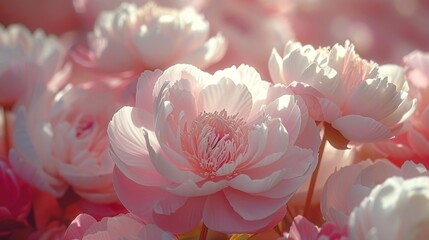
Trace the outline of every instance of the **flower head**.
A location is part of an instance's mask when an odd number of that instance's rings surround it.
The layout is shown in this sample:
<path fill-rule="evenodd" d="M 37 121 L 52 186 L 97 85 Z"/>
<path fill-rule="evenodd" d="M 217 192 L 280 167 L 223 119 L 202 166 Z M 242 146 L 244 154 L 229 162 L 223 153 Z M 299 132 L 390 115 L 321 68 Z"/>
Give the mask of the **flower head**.
<path fill-rule="evenodd" d="M 100 15 L 93 30 L 88 36 L 88 42 L 92 57 L 96 68 L 112 73 L 125 72 L 129 71 L 139 73 L 144 70 L 152 70 L 158 68 L 164 69 L 176 63 L 187 63 L 196 65 L 203 68 L 219 60 L 223 57 L 226 47 L 224 38 L 219 34 L 209 39 L 209 25 L 205 18 L 190 7 L 179 10 L 171 8 L 161 7 L 152 2 L 141 6 L 129 3 L 123 3 L 114 10 L 105 12 Z"/>
<path fill-rule="evenodd" d="M 114 175 L 115 190 L 126 208 L 146 221 L 150 221 L 171 232 L 182 233 L 190 230 L 202 221 L 211 229 L 223 232 L 254 232 L 275 225 L 284 214 L 286 202 L 313 171 L 320 141 L 319 130 L 309 118 L 302 100 L 288 94 L 283 86 L 272 86 L 267 82 L 261 80 L 259 74 L 252 68 L 244 65 L 223 70 L 211 75 L 189 65 L 176 65 L 163 72 L 144 72 L 138 84 L 136 107 L 125 107 L 116 113 L 109 126 L 110 152 L 116 164 Z M 154 86 L 153 95 L 141 94 L 147 86 Z"/>
<path fill-rule="evenodd" d="M 28 29 L 22 25 L 14 24 L 6 28 L 0 25 L 0 104 L 7 107 L 14 105 L 18 101 L 23 99 L 25 95 L 32 91 L 36 84 L 40 83 L 46 86 L 56 72 L 63 64 L 65 51 L 57 38 L 52 35 L 47 35 L 41 30 L 37 30 L 31 34 Z"/>
<path fill-rule="evenodd" d="M 323 121 L 327 123 L 346 140 L 354 142 L 372 142 L 391 138 L 398 132 L 404 122 L 414 111 L 416 107 L 416 100 L 408 97 L 408 87 L 403 69 L 399 66 L 389 65 L 379 67 L 376 63 L 362 59 L 357 55 L 352 44 L 347 41 L 344 46 L 337 44 L 330 48 L 323 48 L 315 49 L 309 45 L 304 46 L 296 42 L 287 42 L 282 58 L 274 49 L 269 62 L 270 72 L 273 82 L 289 84 L 294 92 L 304 97 L 309 108 L 310 114 L 316 121 Z"/>

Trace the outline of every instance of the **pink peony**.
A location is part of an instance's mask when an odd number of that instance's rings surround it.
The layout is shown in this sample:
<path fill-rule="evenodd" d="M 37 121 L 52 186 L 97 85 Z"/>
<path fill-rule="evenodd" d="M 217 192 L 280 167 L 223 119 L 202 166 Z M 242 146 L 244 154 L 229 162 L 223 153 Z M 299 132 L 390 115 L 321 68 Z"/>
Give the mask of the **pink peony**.
<path fill-rule="evenodd" d="M 9 154 L 12 166 L 22 178 L 35 187 L 56 197 L 62 197 L 69 186 L 80 196 L 90 201 L 98 203 L 109 203 L 117 200 L 112 183 L 112 173 L 114 165 L 107 152 L 108 146 L 108 140 L 106 131 L 109 120 L 121 105 L 116 99 L 115 92 L 105 84 L 94 82 L 74 86 L 69 85 L 60 92 L 54 93 L 47 91 L 37 94 L 28 108 L 20 107 L 17 111 L 14 146 Z"/>
<path fill-rule="evenodd" d="M 189 63 L 204 68 L 220 60 L 224 55 L 226 48 L 225 40 L 220 33 L 209 39 L 209 24 L 204 17 L 191 8 L 179 9 L 161 7 L 152 2 L 140 6 L 129 3 L 123 3 L 112 11 L 104 12 L 98 18 L 93 31 L 88 34 L 88 41 L 90 52 L 86 64 L 92 64 L 92 67 L 111 73 L 117 73 L 128 72 L 139 73 L 144 70 L 152 70 L 158 68 L 164 69 L 176 63 Z"/>
<path fill-rule="evenodd" d="M 110 11 L 114 9 L 120 5 L 124 1 L 120 0 L 73 0 L 73 5 L 78 17 L 84 26 L 88 28 L 92 28 L 98 16 L 104 11 Z M 192 6 L 198 9 L 206 0 L 155 0 L 154 2 L 159 5 L 168 7 L 177 8 L 183 8 L 188 6 Z M 127 2 L 133 3 L 137 5 L 142 5 L 150 1 L 148 0 L 128 0 Z"/>
<path fill-rule="evenodd" d="M 399 166 L 406 160 L 412 160 L 415 162 L 424 164 L 428 169 L 429 165 L 429 125 L 428 127 L 429 116 L 429 53 L 425 53 L 416 51 L 404 57 L 404 64 L 411 88 L 418 99 L 417 109 L 407 123 L 411 126 L 395 138 L 390 140 L 377 143 L 374 144 L 375 148 L 381 152 L 387 158 Z"/>
<path fill-rule="evenodd" d="M 135 107 L 124 107 L 115 114 L 109 126 L 110 152 L 115 162 L 114 185 L 119 198 L 128 210 L 148 222 L 153 222 L 169 232 L 183 233 L 191 230 L 202 221 L 210 229 L 222 232 L 254 232 L 273 227 L 285 214 L 285 205 L 290 197 L 311 174 L 315 167 L 320 139 L 319 130 L 307 116 L 307 110 L 300 99 L 287 93 L 283 86 L 271 86 L 268 82 L 262 81 L 258 73 L 251 67 L 243 65 L 222 70 L 210 75 L 190 65 L 175 65 L 164 71 L 144 72 L 139 80 Z M 153 95 L 147 93 L 153 87 Z"/>
<path fill-rule="evenodd" d="M 62 66 L 64 61 L 65 51 L 58 38 L 52 35 L 46 35 L 41 29 L 37 30 L 32 34 L 24 25 L 14 24 L 5 28 L 0 24 L 0 105 L 11 107 L 18 101 L 22 102 L 29 92 L 39 83 L 47 86 L 54 75 Z"/>
<path fill-rule="evenodd" d="M 323 48 L 315 49 L 309 45 L 302 46 L 299 42 L 289 42 L 286 45 L 281 57 L 274 48 L 269 62 L 270 72 L 273 82 L 278 83 L 291 84 L 295 93 L 303 96 L 307 103 L 311 116 L 318 121 L 323 121 L 327 123 L 346 140 L 354 142 L 372 142 L 391 138 L 399 131 L 403 122 L 414 112 L 417 100 L 408 98 L 408 86 L 403 71 L 399 66 L 389 65 L 379 67 L 373 62 L 369 62 L 361 58 L 355 53 L 353 45 L 347 41 L 344 46 L 337 44 L 330 48 Z"/>
<path fill-rule="evenodd" d="M 0 199 L 0 224 L 6 227 L 0 229 L 0 238 L 7 230 L 7 225 L 12 226 L 22 224 L 26 222 L 26 218 L 31 209 L 32 201 L 32 192 L 28 185 L 23 182 L 15 173 L 10 167 L 6 160 L 0 157 L 0 188 L 2 192 Z"/>
<path fill-rule="evenodd" d="M 345 167 L 334 173 L 329 177 L 323 190 L 321 200 L 321 211 L 326 221 L 330 221 L 341 227 L 347 225 L 349 216 L 353 210 L 371 191 L 376 185 L 380 184 L 390 177 L 395 176 L 399 176 L 406 179 L 418 176 L 429 176 L 429 172 L 421 164 L 417 165 L 410 161 L 405 162 L 400 169 L 385 159 L 380 159 L 373 162 L 369 160 Z"/>
<path fill-rule="evenodd" d="M 134 240 L 143 239 L 161 239 L 165 240 L 172 239 L 178 239 L 172 234 L 162 230 L 154 224 L 145 224 L 136 219 L 135 217 L 130 214 L 124 215 L 120 215 L 113 217 L 106 217 L 99 221 L 98 221 L 91 216 L 86 214 L 79 214 L 73 221 L 65 232 L 64 240 L 80 239 L 85 240 L 94 239 L 136 239 Z"/>
<path fill-rule="evenodd" d="M 389 239 L 394 240 L 407 239 L 424 240 L 429 236 L 429 177 L 425 176 L 421 176 L 406 180 L 399 177 L 393 177 L 388 179 L 381 184 L 375 187 L 370 193 L 353 211 L 350 216 L 348 229 L 349 235 L 349 239 L 356 240 L 372 239 L 377 240 Z"/>

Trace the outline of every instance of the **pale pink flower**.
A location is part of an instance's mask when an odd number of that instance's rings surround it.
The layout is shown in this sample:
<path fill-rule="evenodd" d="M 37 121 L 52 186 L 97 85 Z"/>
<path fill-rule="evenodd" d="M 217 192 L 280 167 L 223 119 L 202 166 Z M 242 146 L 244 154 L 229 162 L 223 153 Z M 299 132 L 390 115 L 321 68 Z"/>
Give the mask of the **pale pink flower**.
<path fill-rule="evenodd" d="M 18 223 L 25 224 L 27 215 L 30 211 L 32 203 L 32 192 L 28 185 L 23 182 L 10 167 L 6 160 L 0 157 L 0 188 L 2 192 L 0 199 L 0 225 L 8 226 L 7 225 L 8 222 L 11 227 L 13 223 L 20 224 Z M 6 232 L 8 232 L 7 227 L 0 229 L 0 236 Z"/>
<path fill-rule="evenodd" d="M 170 233 L 164 231 L 154 224 L 145 224 L 140 221 L 131 214 L 121 215 L 113 217 L 106 217 L 99 221 L 87 214 L 79 214 L 73 221 L 67 229 L 63 239 L 68 240 L 80 239 L 84 240 L 95 239 L 136 239 L 134 240 L 143 239 L 159 239 L 166 240 L 171 239 L 173 240 L 178 238 Z"/>
<path fill-rule="evenodd" d="M 405 162 L 401 168 L 394 165 L 386 159 L 379 159 L 373 162 L 369 160 L 361 162 L 345 167 L 334 173 L 329 177 L 323 190 L 321 198 L 321 211 L 326 221 L 330 221 L 341 227 L 347 224 L 349 216 L 353 210 L 371 191 L 376 185 L 380 184 L 390 177 L 395 176 L 399 176 L 406 179 L 418 176 L 429 176 L 429 173 L 423 165 L 417 165 L 410 161 Z"/>
<path fill-rule="evenodd" d="M 344 46 L 337 44 L 330 48 L 323 48 L 315 49 L 309 45 L 303 46 L 299 43 L 290 41 L 285 46 L 283 56 L 279 55 L 274 48 L 269 62 L 270 72 L 273 82 L 278 83 L 290 84 L 295 93 L 303 96 L 306 100 L 311 115 L 315 120 L 327 122 L 346 139 L 353 142 L 372 142 L 392 138 L 400 129 L 404 121 L 413 113 L 417 101 L 408 97 L 408 87 L 405 76 L 401 67 L 393 65 L 387 65 L 379 67 L 373 62 L 369 62 L 359 57 L 354 50 L 354 46 L 348 40 Z"/>
<path fill-rule="evenodd" d="M 271 86 L 268 82 L 262 81 L 255 69 L 245 65 L 218 71 L 213 75 L 206 73 L 191 65 L 175 65 L 165 71 L 143 72 L 137 87 L 136 107 L 124 107 L 115 114 L 109 126 L 110 152 L 115 162 L 114 185 L 119 198 L 128 210 L 148 222 L 152 222 L 173 233 L 188 232 L 202 221 L 210 229 L 223 232 L 254 232 L 274 226 L 285 214 L 285 204 L 302 183 L 310 176 L 315 167 L 318 149 L 320 142 L 319 130 L 308 117 L 305 106 L 296 96 L 286 95 L 287 89 L 283 86 Z M 154 85 L 153 95 L 148 94 L 150 87 Z"/>
<path fill-rule="evenodd" d="M 417 108 L 415 112 L 407 122 L 411 126 L 393 139 L 377 143 L 374 144 L 375 148 L 380 151 L 387 158 L 399 166 L 406 160 L 412 160 L 415 162 L 424 164 L 427 167 L 429 167 L 429 125 L 428 127 L 429 116 L 429 53 L 425 53 L 416 51 L 404 57 L 404 65 L 406 70 L 406 74 L 410 82 L 410 86 L 417 98 L 418 102 Z"/>
<path fill-rule="evenodd" d="M 106 85 L 98 82 L 92 82 L 75 86 L 69 85 L 57 94 L 45 90 L 34 96 L 32 103 L 28 108 L 20 107 L 17 111 L 13 148 L 9 154 L 12 166 L 22 178 L 40 190 L 47 192 L 56 197 L 61 197 L 69 186 L 80 196 L 93 202 L 106 203 L 117 201 L 112 184 L 112 173 L 114 165 L 107 152 L 108 142 L 106 129 L 109 121 L 114 113 L 121 105 L 112 89 Z"/>
<path fill-rule="evenodd" d="M 388 179 L 381 184 L 375 187 L 370 193 L 353 211 L 350 216 L 348 229 L 349 239 L 353 240 L 370 239 L 377 240 L 390 239 L 394 240 L 407 239 L 426 239 L 429 235 L 429 177 L 425 176 L 421 176 L 406 180 L 399 177 L 393 177 Z"/>
<path fill-rule="evenodd" d="M 228 42 L 228 48 L 224 58 L 218 63 L 213 65 L 209 70 L 214 71 L 234 65 L 247 64 L 256 68 L 261 75 L 263 79 L 268 79 L 268 73 L 267 62 L 270 56 L 270 53 L 273 48 L 279 49 L 283 47 L 284 43 L 289 40 L 294 39 L 294 35 L 285 16 L 277 14 L 272 14 L 261 7 L 262 3 L 258 3 L 258 1 L 234 0 L 217 0 L 215 1 L 209 1 L 202 10 L 210 24 L 211 29 L 222 32 L 225 36 Z"/>
<path fill-rule="evenodd" d="M 140 6 L 129 3 L 123 3 L 117 8 L 111 11 L 103 12 L 99 17 L 93 31 L 89 33 L 88 38 L 90 53 L 88 61 L 93 61 L 94 67 L 111 73 L 130 72 L 139 73 L 144 70 L 164 69 L 176 63 L 186 63 L 193 64 L 202 68 L 206 67 L 221 59 L 226 51 L 226 45 L 224 37 L 219 33 L 213 37 L 209 38 L 209 23 L 191 7 L 180 10 L 171 8 L 161 7 L 152 2 Z"/>
<path fill-rule="evenodd" d="M 71 0 L 33 0 L 29 1 L 25 0 L 13 0 L 15 1 L 0 0 L 0 22 L 4 25 L 9 25 L 17 23 L 20 23 L 24 25 L 32 31 L 39 29 L 43 29 L 44 32 L 60 35 L 67 32 L 80 28 L 80 24 L 76 15 Z"/>
<path fill-rule="evenodd" d="M 37 30 L 32 34 L 24 25 L 14 24 L 6 28 L 0 25 L 0 104 L 7 107 L 11 107 L 19 100 L 23 100 L 27 93 L 31 91 L 37 83 L 47 85 L 58 70 L 63 66 L 65 51 L 62 46 L 57 37 L 51 35 L 47 35 L 41 30 Z"/>
<path fill-rule="evenodd" d="M 80 20 L 84 26 L 88 28 L 92 28 L 98 17 L 103 11 L 110 11 L 118 7 L 124 0 L 73 0 L 73 5 L 76 12 Z M 151 0 L 159 5 L 168 7 L 177 8 L 184 8 L 190 6 L 199 9 L 206 0 Z M 150 1 L 148 0 L 128 0 L 127 2 L 133 3 L 137 5 L 142 5 Z"/>

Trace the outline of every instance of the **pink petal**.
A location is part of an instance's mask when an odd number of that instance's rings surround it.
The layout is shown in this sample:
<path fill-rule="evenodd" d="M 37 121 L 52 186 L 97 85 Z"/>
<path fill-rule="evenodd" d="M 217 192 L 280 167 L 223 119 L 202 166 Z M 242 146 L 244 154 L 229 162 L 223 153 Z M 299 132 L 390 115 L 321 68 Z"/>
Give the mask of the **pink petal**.
<path fill-rule="evenodd" d="M 351 141 L 364 142 L 372 142 L 384 140 L 393 137 L 392 133 L 388 127 L 375 120 L 371 118 L 365 117 L 358 115 L 348 115 L 343 117 L 339 118 L 332 123 L 332 127 L 336 129 L 347 139 Z"/>
<path fill-rule="evenodd" d="M 317 236 L 319 232 L 318 228 L 304 217 L 300 215 L 297 215 L 293 220 L 292 226 L 291 227 L 289 233 L 288 239 L 295 240 L 312 240 L 317 239 Z"/>
<path fill-rule="evenodd" d="M 190 64 L 198 67 L 202 69 L 206 68 L 214 63 L 218 62 L 224 56 L 227 49 L 227 43 L 224 37 L 220 32 L 217 35 L 207 40 L 207 42 L 199 48 L 185 55 L 179 60 L 177 62 Z"/>
<path fill-rule="evenodd" d="M 174 198 L 174 196 L 158 187 L 153 187 L 149 186 L 141 185 L 126 177 L 116 166 L 113 173 L 113 183 L 117 194 L 119 199 L 128 210 L 146 222 L 153 222 L 152 212 L 156 202 L 164 198 Z"/>
<path fill-rule="evenodd" d="M 165 178 L 156 171 L 150 159 L 146 146 L 146 141 L 143 135 L 144 130 L 142 120 L 151 116 L 143 110 L 141 109 L 129 107 L 122 107 L 113 117 L 108 128 L 108 134 L 110 141 L 110 153 L 117 166 L 129 177 L 142 184 L 156 186 L 166 182 Z M 151 135 L 151 141 L 156 139 L 153 132 L 146 132 Z M 157 146 L 157 142 L 150 142 L 151 146 Z"/>
<path fill-rule="evenodd" d="M 238 118 L 242 118 L 246 120 L 248 117 L 252 108 L 252 96 L 245 85 L 239 84 L 234 83 L 231 79 L 225 78 L 221 78 L 217 84 L 209 85 L 201 91 L 200 96 L 199 107 L 200 111 L 212 112 L 226 110 L 227 114 L 231 116 L 238 114 Z M 228 96 L 228 101 L 225 101 L 225 96 Z"/>
<path fill-rule="evenodd" d="M 225 180 L 215 182 L 211 181 L 207 181 L 202 184 L 198 185 L 195 182 L 191 181 L 187 181 L 176 186 L 169 186 L 161 187 L 165 190 L 171 193 L 179 196 L 188 197 L 192 197 L 205 196 L 213 194 L 221 190 L 227 186 L 229 181 Z"/>
<path fill-rule="evenodd" d="M 282 198 L 278 199 L 269 198 L 245 193 L 231 188 L 227 188 L 223 190 L 223 191 L 226 198 L 236 213 L 240 215 L 244 219 L 250 221 L 254 221 L 263 219 L 272 215 L 280 209 L 286 205 L 286 199 Z"/>
<path fill-rule="evenodd" d="M 71 223 L 67 229 L 64 236 L 64 240 L 81 239 L 82 239 L 85 234 L 85 233 L 89 227 L 97 222 L 96 219 L 91 216 L 87 214 L 79 214 Z"/>
<path fill-rule="evenodd" d="M 138 80 L 137 87 L 136 98 L 135 107 L 143 109 L 149 113 L 153 113 L 153 90 L 157 80 L 161 76 L 163 72 L 158 69 L 154 71 L 149 71 L 149 70 L 142 72 Z"/>
<path fill-rule="evenodd" d="M 276 213 L 264 219 L 253 221 L 246 220 L 236 213 L 222 192 L 209 196 L 207 200 L 204 208 L 203 219 L 204 224 L 210 229 L 217 231 L 228 233 L 244 232 L 256 232 L 263 228 L 268 228 L 273 226 L 277 223 L 272 220 L 277 217 Z M 244 198 L 243 201 L 247 201 Z"/>
<path fill-rule="evenodd" d="M 203 215 L 203 210 L 205 202 L 205 197 L 198 197 L 194 198 L 187 198 L 183 205 L 179 208 L 175 209 L 175 212 L 167 211 L 159 211 L 162 209 L 155 210 L 153 213 L 153 217 L 156 224 L 161 228 L 169 232 L 174 233 L 183 233 L 191 231 L 194 228 L 200 223 Z M 177 200 L 171 198 L 167 200 L 172 203 Z"/>

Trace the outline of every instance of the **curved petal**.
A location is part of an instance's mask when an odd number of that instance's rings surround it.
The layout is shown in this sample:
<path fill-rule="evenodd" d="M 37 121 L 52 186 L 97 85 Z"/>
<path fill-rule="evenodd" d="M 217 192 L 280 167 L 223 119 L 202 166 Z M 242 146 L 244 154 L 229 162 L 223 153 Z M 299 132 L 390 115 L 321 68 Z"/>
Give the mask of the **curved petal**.
<path fill-rule="evenodd" d="M 263 219 L 270 216 L 279 210 L 280 208 L 285 207 L 287 199 L 281 198 L 274 199 L 261 196 L 257 196 L 249 194 L 231 188 L 227 188 L 223 190 L 223 192 L 226 198 L 235 212 L 239 214 L 241 217 L 247 221 L 254 221 Z"/>
<path fill-rule="evenodd" d="M 347 139 L 351 141 L 364 142 L 374 142 L 384 140 L 390 138 L 394 136 L 389 128 L 381 123 L 371 118 L 365 117 L 358 115 L 348 115 L 343 117 L 339 118 L 332 123 L 332 127 L 336 129 Z"/>
<path fill-rule="evenodd" d="M 205 197 L 199 197 L 195 198 L 187 198 L 185 202 L 179 207 L 173 211 L 169 211 L 167 202 L 171 204 L 176 204 L 173 202 L 178 201 L 170 198 L 162 203 L 167 205 L 167 207 L 161 208 L 161 204 L 156 205 L 155 211 L 153 213 L 153 218 L 156 224 L 161 228 L 169 232 L 174 233 L 183 233 L 191 231 L 194 228 L 200 223 L 203 215 L 203 210 L 206 199 Z"/>
<path fill-rule="evenodd" d="M 82 239 L 86 231 L 89 227 L 97 222 L 96 219 L 91 216 L 87 214 L 79 214 L 71 223 L 67 229 L 66 231 L 63 239 L 66 240 L 78 239 Z"/>
<path fill-rule="evenodd" d="M 173 194 L 180 196 L 187 197 L 191 197 L 206 196 L 217 192 L 221 190 L 227 186 L 228 185 L 228 181 L 226 180 L 222 180 L 217 182 L 209 181 L 202 183 L 204 184 L 198 185 L 192 181 L 187 181 L 183 183 L 176 186 L 169 186 L 161 187 L 165 190 Z"/>
<path fill-rule="evenodd" d="M 211 38 L 203 45 L 197 49 L 191 52 L 186 54 L 180 59 L 177 62 L 190 64 L 198 67 L 203 69 L 217 62 L 222 59 L 226 52 L 227 48 L 227 41 L 221 33 L 218 33 L 217 35 Z"/>
<path fill-rule="evenodd" d="M 261 229 L 266 228 L 270 228 L 274 226 L 277 222 L 273 220 L 277 217 L 277 213 L 272 214 L 266 218 L 255 221 L 246 220 L 234 211 L 224 194 L 220 191 L 219 193 L 212 195 L 208 198 L 204 207 L 203 217 L 203 221 L 206 226 L 210 229 L 217 231 L 228 233 L 247 232 L 256 232 Z"/>
<path fill-rule="evenodd" d="M 156 82 L 163 72 L 158 69 L 154 71 L 150 71 L 148 70 L 143 72 L 140 76 L 137 83 L 136 96 L 135 107 L 143 109 L 149 113 L 153 113 L 153 90 Z"/>
<path fill-rule="evenodd" d="M 160 199 L 174 199 L 179 198 L 165 191 L 158 187 L 154 187 L 142 185 L 137 183 L 126 177 L 116 166 L 113 172 L 113 182 L 115 190 L 119 199 L 128 210 L 146 222 L 153 222 L 152 212 L 155 205 Z"/>
<path fill-rule="evenodd" d="M 404 99 L 398 91 L 395 85 L 391 83 L 389 83 L 387 79 L 381 79 L 369 79 L 359 85 L 351 95 L 347 103 L 346 110 L 346 114 L 359 115 L 372 118 L 376 120 L 381 121 L 392 113 L 397 110 L 397 109 Z"/>
<path fill-rule="evenodd" d="M 123 173 L 134 180 L 142 184 L 154 186 L 158 186 L 161 184 L 167 183 L 167 180 L 155 170 L 146 147 L 146 141 L 144 137 L 144 127 L 140 127 L 143 125 L 142 120 L 146 118 L 151 117 L 148 113 L 141 109 L 129 107 L 122 107 L 113 117 L 108 127 L 108 134 L 110 142 L 110 146 L 109 150 L 110 156 Z M 153 136 L 149 139 L 156 139 L 153 132 L 146 131 L 146 134 Z M 150 142 L 151 146 L 159 147 L 157 142 Z"/>
<path fill-rule="evenodd" d="M 227 114 L 231 116 L 238 115 L 238 118 L 242 118 L 246 121 L 252 108 L 252 96 L 246 86 L 242 84 L 238 84 L 234 83 L 231 79 L 225 78 L 221 78 L 218 83 L 211 85 L 206 86 L 201 92 L 200 95 L 198 107 L 200 112 L 204 111 L 207 112 L 221 112 L 222 110 L 226 110 Z M 225 101 L 225 96 L 229 97 L 227 101 Z"/>

